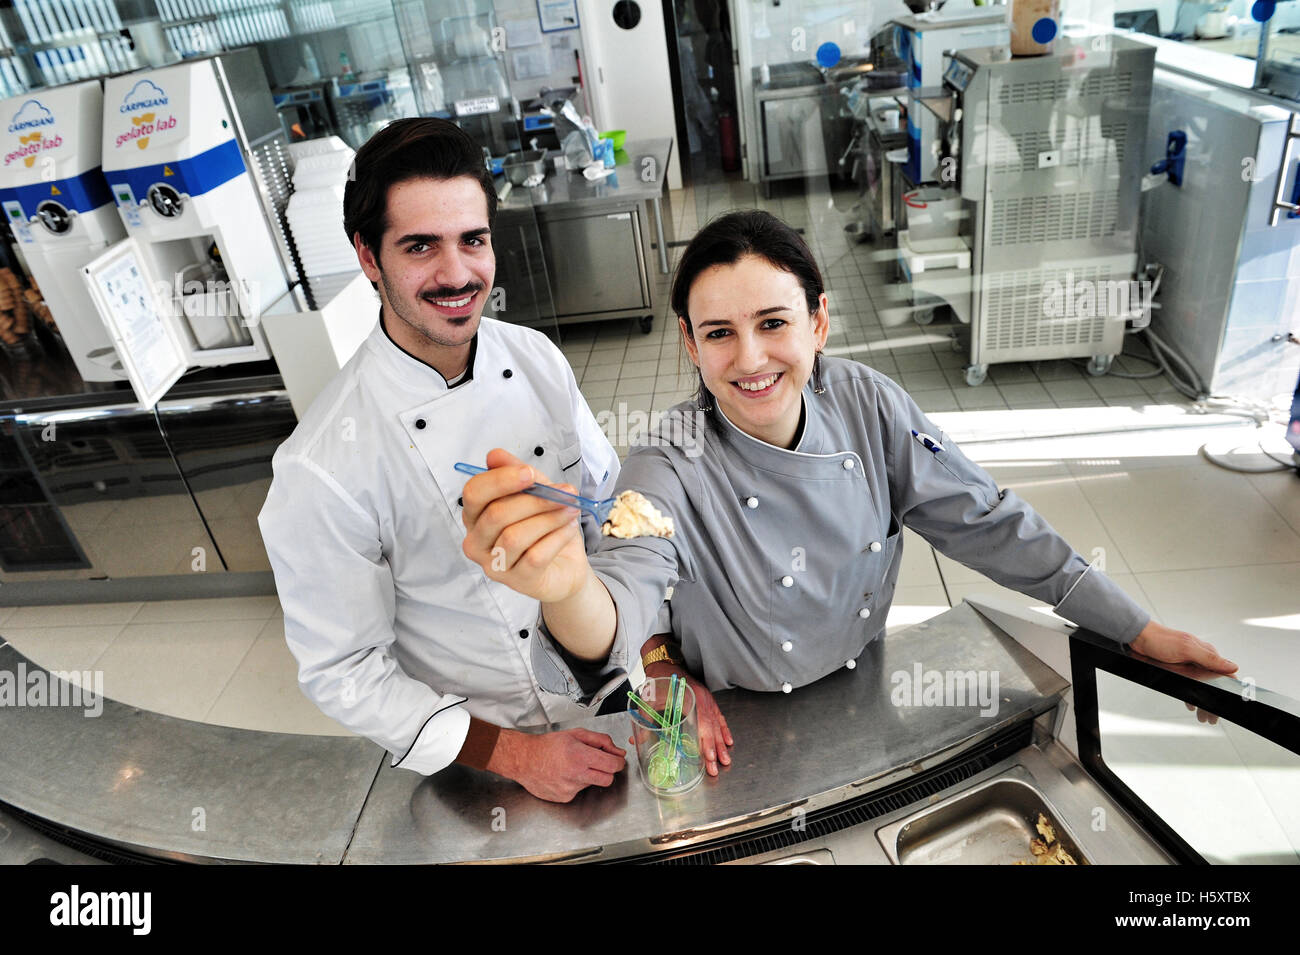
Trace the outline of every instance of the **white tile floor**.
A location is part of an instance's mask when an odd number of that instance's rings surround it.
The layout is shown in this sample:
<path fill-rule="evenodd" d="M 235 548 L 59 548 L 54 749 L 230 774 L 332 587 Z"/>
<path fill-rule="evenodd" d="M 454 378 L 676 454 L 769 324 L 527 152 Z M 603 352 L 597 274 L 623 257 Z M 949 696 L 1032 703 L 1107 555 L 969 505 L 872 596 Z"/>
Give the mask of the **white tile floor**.
<path fill-rule="evenodd" d="M 689 238 L 699 223 L 734 206 L 765 206 L 802 228 L 825 270 L 832 312 L 830 353 L 861 360 L 900 381 L 968 454 L 1035 507 L 1087 557 L 1104 556 L 1106 571 L 1158 620 L 1210 640 L 1262 686 L 1300 698 L 1300 482 L 1290 473 L 1243 475 L 1216 468 L 1197 454 L 1198 447 L 1255 446 L 1260 434 L 1240 418 L 1190 416 L 1187 401 L 1162 379 L 1092 378 L 1069 360 L 994 366 L 983 386 L 968 388 L 947 325 L 917 325 L 897 286 L 890 284 L 888 250 L 850 243 L 841 230 L 844 217 L 825 213 L 826 197 L 785 192 L 765 204 L 748 183 L 715 184 L 673 197 L 676 233 Z M 253 729 L 346 735 L 301 695 L 274 597 L 0 609 L 0 636 L 49 669 L 103 669 L 107 696 L 172 715 Z M 668 314 L 666 276 L 657 275 L 655 325 L 646 335 L 630 320 L 564 327 L 560 344 L 594 413 L 659 412 L 692 395 L 696 381 Z M 1003 589 L 935 551 L 907 530 L 903 570 L 888 624 L 891 630 L 940 612 L 969 594 Z M 1134 767 L 1155 737 L 1130 734 Z M 1143 786 L 1167 786 L 1175 777 L 1145 774 Z M 1280 824 L 1300 846 L 1300 826 L 1293 817 Z M 1143 362 L 1120 359 L 1117 369 L 1146 371 Z M 1286 453 L 1279 430 L 1269 436 L 1274 451 Z M 1233 458 L 1245 464 L 1267 463 L 1258 453 Z M 1226 743 L 1225 731 L 1197 726 L 1192 726 Z M 610 434 L 622 454 L 627 434 Z M 1237 767 L 1230 744 L 1220 755 Z"/>

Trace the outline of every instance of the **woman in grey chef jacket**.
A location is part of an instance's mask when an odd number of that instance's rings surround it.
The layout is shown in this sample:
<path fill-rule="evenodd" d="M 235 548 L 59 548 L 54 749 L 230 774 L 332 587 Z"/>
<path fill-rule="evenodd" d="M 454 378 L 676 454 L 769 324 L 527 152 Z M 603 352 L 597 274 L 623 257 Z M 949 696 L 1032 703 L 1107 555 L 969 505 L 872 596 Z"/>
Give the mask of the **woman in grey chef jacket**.
<path fill-rule="evenodd" d="M 489 472 L 469 480 L 465 489 L 466 552 L 491 577 L 542 601 L 546 629 L 579 659 L 602 660 L 618 640 L 641 645 L 648 674 L 687 673 L 698 699 L 701 747 L 710 773 L 729 761 L 730 731 L 709 692 L 731 687 L 789 693 L 853 662 L 884 629 L 902 558 L 901 527 L 908 526 L 940 551 L 1000 583 L 1051 604 L 1060 615 L 1161 661 L 1197 663 L 1223 673 L 1237 669 L 1208 644 L 1158 624 L 1102 572 L 1094 569 L 1026 503 L 965 457 L 895 382 L 863 364 L 821 355 L 830 329 L 827 301 L 819 268 L 799 235 L 767 212 L 732 212 L 708 225 L 688 244 L 670 293 L 686 350 L 701 376 L 698 398 L 673 408 L 647 443 L 630 451 L 617 490 L 636 489 L 675 523 L 673 537 L 606 538 L 588 559 L 572 510 L 518 492 L 534 480 L 530 469 L 501 450 L 488 456 Z M 670 585 L 672 633 L 650 635 Z"/>

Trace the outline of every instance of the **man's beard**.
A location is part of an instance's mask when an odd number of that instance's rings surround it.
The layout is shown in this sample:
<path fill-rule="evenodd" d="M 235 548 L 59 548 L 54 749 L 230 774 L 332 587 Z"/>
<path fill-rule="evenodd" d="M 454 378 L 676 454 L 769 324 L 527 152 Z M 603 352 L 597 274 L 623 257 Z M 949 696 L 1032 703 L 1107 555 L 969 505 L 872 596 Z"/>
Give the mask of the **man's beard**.
<path fill-rule="evenodd" d="M 385 298 L 397 318 L 429 343 L 441 347 L 461 347 L 467 344 L 476 332 L 480 315 L 471 314 L 459 319 L 440 317 L 442 321 L 452 323 L 453 328 L 463 329 L 466 333 L 464 340 L 456 340 L 440 337 L 432 332 L 421 323 L 421 316 L 415 313 L 407 314 L 406 304 L 381 271 L 380 280 L 385 291 Z M 441 288 L 419 294 L 419 300 L 430 301 L 437 299 L 445 300 L 461 298 L 468 294 L 477 294 L 484 288 L 481 283 L 473 282 L 459 289 Z"/>

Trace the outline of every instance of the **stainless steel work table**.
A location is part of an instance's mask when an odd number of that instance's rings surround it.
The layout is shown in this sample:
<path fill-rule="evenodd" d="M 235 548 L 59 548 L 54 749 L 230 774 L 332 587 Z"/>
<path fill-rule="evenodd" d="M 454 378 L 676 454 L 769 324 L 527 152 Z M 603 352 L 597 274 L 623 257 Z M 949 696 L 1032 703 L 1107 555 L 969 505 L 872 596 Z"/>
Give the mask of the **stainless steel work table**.
<path fill-rule="evenodd" d="M 616 166 L 611 174 L 592 183 L 579 172 L 551 169 L 548 161 L 546 178 L 541 185 L 530 188 L 515 185 L 500 207 L 513 210 L 571 208 L 599 208 L 615 203 L 648 203 L 653 213 L 660 271 L 665 274 L 669 272 L 663 204 L 667 171 L 673 142 L 671 138 L 628 140 L 623 150 L 616 153 Z"/>
<path fill-rule="evenodd" d="M 568 805 L 545 803 L 500 777 L 455 766 L 430 778 L 390 767 L 387 755 L 367 740 L 244 731 L 166 717 L 107 700 L 98 719 L 69 707 L 0 707 L 0 802 L 67 829 L 144 854 L 167 858 L 285 862 L 411 863 L 616 858 L 678 848 L 759 823 L 793 821 L 795 809 L 809 813 L 910 777 L 980 742 L 1055 708 L 1067 684 L 1052 670 L 966 604 L 872 644 L 856 665 L 789 695 L 725 692 L 718 697 L 737 739 L 733 765 L 678 799 L 656 800 L 638 778 L 633 756 L 610 789 L 587 789 Z M 980 716 L 979 706 L 895 706 L 891 701 L 894 673 L 910 673 L 918 662 L 927 670 L 973 670 L 1000 674 L 996 715 Z M 592 718 L 583 725 L 606 732 L 623 746 L 629 732 L 625 715 Z M 8 646 L 0 648 L 0 670 L 38 669 Z M 201 808 L 204 826 L 194 827 Z"/>

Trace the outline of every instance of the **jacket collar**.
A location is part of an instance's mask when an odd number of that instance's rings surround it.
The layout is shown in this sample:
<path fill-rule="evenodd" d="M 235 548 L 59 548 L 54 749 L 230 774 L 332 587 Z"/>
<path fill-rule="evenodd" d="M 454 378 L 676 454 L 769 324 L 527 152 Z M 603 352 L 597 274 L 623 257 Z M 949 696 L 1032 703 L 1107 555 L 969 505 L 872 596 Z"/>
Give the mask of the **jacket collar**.
<path fill-rule="evenodd" d="M 385 327 L 381 309 L 380 316 L 365 345 L 379 361 L 385 372 L 400 386 L 417 391 L 427 398 L 439 396 L 451 390 L 445 378 L 437 369 L 406 351 L 393 340 Z M 479 360 L 480 342 L 484 337 L 486 322 L 480 318 L 480 325 L 471 343 L 469 359 L 464 376 L 454 387 L 466 385 L 474 379 L 476 364 L 483 364 Z"/>
<path fill-rule="evenodd" d="M 832 455 L 836 461 L 843 456 L 843 450 L 830 445 L 826 416 L 831 411 L 825 396 L 813 395 L 811 381 L 800 394 L 803 405 L 803 429 L 794 448 L 784 449 L 748 435 L 728 419 L 720 407 L 715 404 L 716 417 L 720 423 L 717 428 L 723 438 L 739 457 L 751 466 L 791 474 L 798 474 L 800 469 L 806 469 L 811 460 Z"/>

